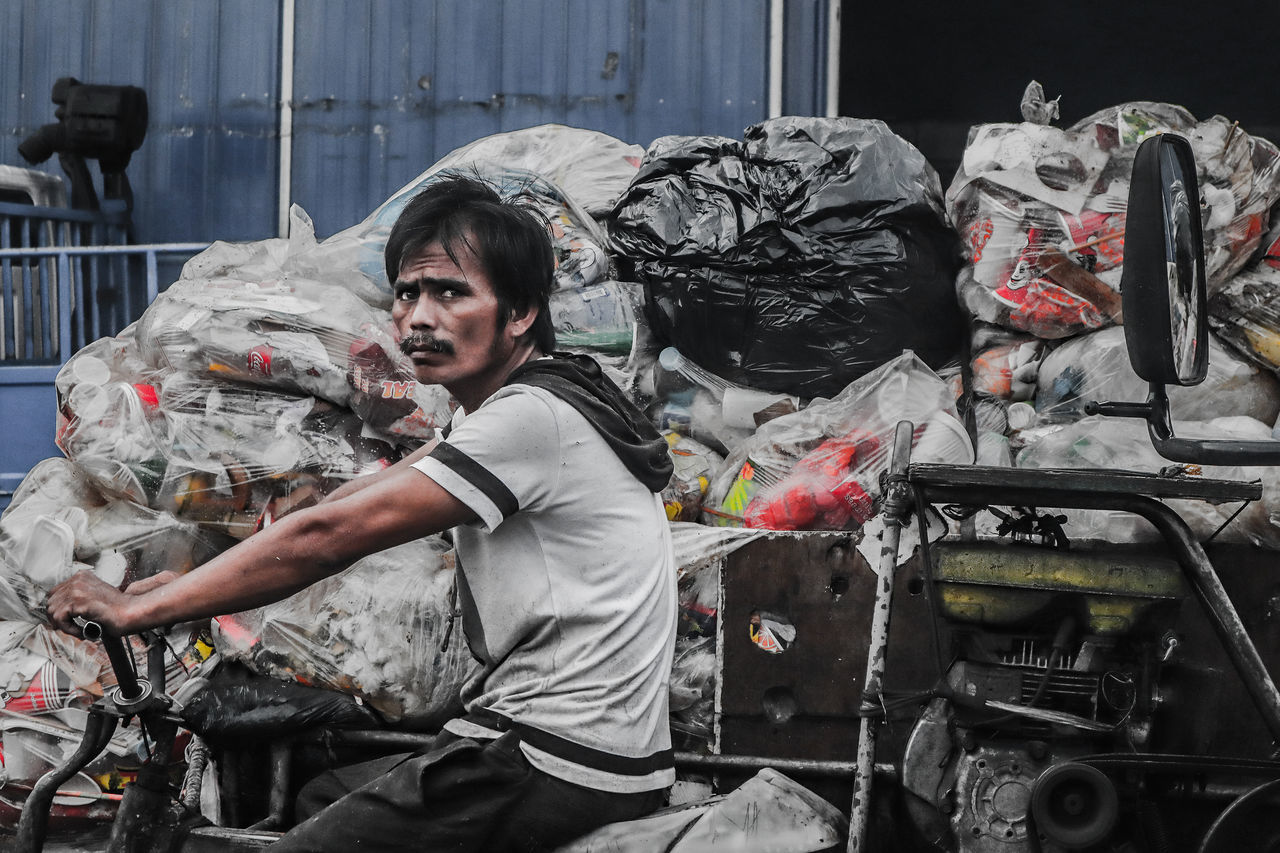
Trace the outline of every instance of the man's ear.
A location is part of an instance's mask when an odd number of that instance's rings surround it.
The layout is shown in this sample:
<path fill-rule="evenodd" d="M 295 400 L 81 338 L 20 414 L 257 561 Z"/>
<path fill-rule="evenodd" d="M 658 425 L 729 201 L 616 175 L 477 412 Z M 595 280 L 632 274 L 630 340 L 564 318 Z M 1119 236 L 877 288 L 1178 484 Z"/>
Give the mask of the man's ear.
<path fill-rule="evenodd" d="M 529 306 L 523 311 L 512 309 L 506 329 L 511 335 L 513 339 L 523 336 L 533 325 L 539 314 L 539 307 L 535 304 Z"/>

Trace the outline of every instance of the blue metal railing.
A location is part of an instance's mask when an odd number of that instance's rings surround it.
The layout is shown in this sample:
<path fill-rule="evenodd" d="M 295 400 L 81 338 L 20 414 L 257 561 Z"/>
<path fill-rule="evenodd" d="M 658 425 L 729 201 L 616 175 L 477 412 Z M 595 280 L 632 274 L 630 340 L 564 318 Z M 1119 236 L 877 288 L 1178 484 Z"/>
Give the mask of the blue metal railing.
<path fill-rule="evenodd" d="M 159 259 L 163 256 L 189 258 L 209 245 L 202 243 L 168 243 L 121 246 L 94 246 L 0 249 L 0 367 L 19 364 L 59 364 L 90 341 L 115 334 L 137 319 L 159 292 Z"/>
<path fill-rule="evenodd" d="M 128 223 L 124 214 L 72 210 L 0 203 L 0 365 L 58 365 L 88 342 L 116 333 L 135 320 L 159 292 L 159 259 L 185 260 L 208 245 L 204 243 L 179 243 L 124 245 Z"/>
<path fill-rule="evenodd" d="M 116 335 L 140 316 L 166 283 L 177 278 L 180 264 L 207 247 L 208 243 L 176 243 L 125 245 L 128 219 L 118 214 L 0 203 L 0 421 L 7 439 L 0 443 L 0 510 L 31 467 L 44 458 L 60 454 L 54 442 L 56 411 L 55 377 L 63 364 L 84 346 L 98 338 Z"/>

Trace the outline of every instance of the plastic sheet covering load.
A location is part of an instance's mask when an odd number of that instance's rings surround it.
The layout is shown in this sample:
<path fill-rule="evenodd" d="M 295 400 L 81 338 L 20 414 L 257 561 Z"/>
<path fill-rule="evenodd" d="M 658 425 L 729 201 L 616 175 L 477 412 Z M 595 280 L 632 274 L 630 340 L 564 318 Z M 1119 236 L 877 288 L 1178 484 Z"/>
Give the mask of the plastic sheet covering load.
<path fill-rule="evenodd" d="M 1267 140 L 1252 136 L 1221 115 L 1199 122 L 1181 106 L 1135 101 L 1102 110 L 1064 129 L 1033 121 L 975 126 L 970 133 L 959 171 L 946 192 L 947 211 L 964 240 L 969 262 L 958 279 L 958 292 L 965 308 L 974 318 L 1048 339 L 1067 337 L 1123 321 L 1118 290 L 1122 266 L 1129 178 L 1138 144 L 1153 133 L 1174 132 L 1190 139 L 1199 171 L 1201 197 L 1205 204 L 1206 271 L 1211 291 L 1221 288 L 1247 262 L 1268 226 L 1268 211 L 1280 196 L 1280 152 Z"/>
<path fill-rule="evenodd" d="M 640 169 L 609 218 L 610 244 L 633 268 L 630 273 L 646 286 L 648 316 L 656 336 L 719 377 L 744 386 L 805 397 L 832 396 L 850 382 L 910 348 L 935 367 L 952 358 L 960 343 L 961 325 L 953 288 L 960 250 L 943 214 L 939 179 L 921 154 L 877 120 L 777 118 L 748 128 L 742 141 L 721 137 L 663 137 L 650 144 Z"/>
<path fill-rule="evenodd" d="M 699 802 L 663 810 L 643 819 L 608 825 L 560 849 L 556 853 L 651 853 L 658 850 L 674 853 L 713 853 L 717 851 L 768 851 L 772 853 L 806 853 L 830 849 L 842 839 L 848 822 L 838 809 L 776 771 L 766 768 L 730 793 Z"/>
<path fill-rule="evenodd" d="M 703 507 L 704 517 L 714 523 L 780 530 L 857 529 L 874 515 L 880 494 L 880 474 L 888 469 L 896 423 L 907 419 L 915 425 L 912 459 L 919 462 L 972 463 L 974 456 L 970 439 L 956 416 L 954 390 L 912 353 L 906 353 L 856 381 L 830 400 L 821 400 L 800 411 L 769 421 L 729 455 L 712 483 Z"/>

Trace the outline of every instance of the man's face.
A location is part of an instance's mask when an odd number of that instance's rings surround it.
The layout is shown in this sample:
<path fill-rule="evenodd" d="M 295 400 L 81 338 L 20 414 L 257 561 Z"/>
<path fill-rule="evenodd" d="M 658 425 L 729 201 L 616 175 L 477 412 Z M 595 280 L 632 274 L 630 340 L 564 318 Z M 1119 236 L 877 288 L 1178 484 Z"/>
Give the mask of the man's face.
<path fill-rule="evenodd" d="M 499 304 L 493 287 L 478 261 L 464 246 L 455 252 L 461 265 L 452 261 L 439 243 L 433 243 L 404 260 L 394 287 L 392 315 L 400 340 L 401 349 L 411 358 L 419 383 L 443 385 L 467 406 L 468 399 L 482 393 L 481 401 L 499 387 L 509 369 L 507 363 L 515 346 L 515 337 L 524 330 L 508 322 L 499 327 Z"/>

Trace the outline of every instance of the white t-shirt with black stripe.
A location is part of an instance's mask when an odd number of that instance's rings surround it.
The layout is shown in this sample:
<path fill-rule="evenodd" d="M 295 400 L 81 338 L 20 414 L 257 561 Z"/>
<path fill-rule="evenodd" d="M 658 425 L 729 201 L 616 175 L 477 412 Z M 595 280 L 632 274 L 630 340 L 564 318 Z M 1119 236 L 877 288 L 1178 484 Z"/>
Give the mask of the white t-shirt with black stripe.
<path fill-rule="evenodd" d="M 510 726 L 522 732 L 522 748 L 533 766 L 559 778 L 605 791 L 636 792 L 665 787 L 673 781 L 667 699 L 676 621 L 675 570 L 668 523 L 659 498 L 629 472 L 588 421 L 570 405 L 542 388 L 516 384 L 499 390 L 471 414 L 456 413 L 447 439 L 414 466 L 472 509 L 480 521 L 454 529 L 463 630 L 482 669 L 463 689 L 467 717 L 447 723 L 446 729 L 461 736 L 492 737 Z"/>

